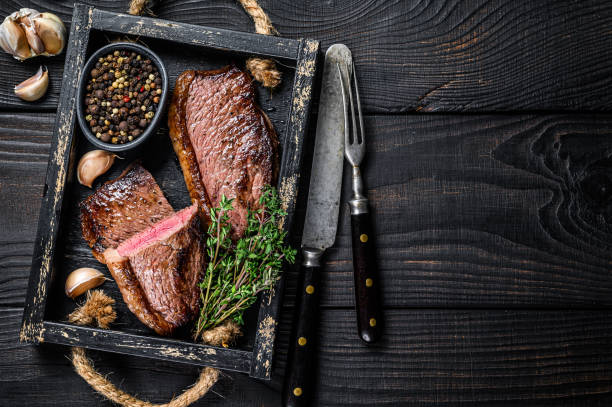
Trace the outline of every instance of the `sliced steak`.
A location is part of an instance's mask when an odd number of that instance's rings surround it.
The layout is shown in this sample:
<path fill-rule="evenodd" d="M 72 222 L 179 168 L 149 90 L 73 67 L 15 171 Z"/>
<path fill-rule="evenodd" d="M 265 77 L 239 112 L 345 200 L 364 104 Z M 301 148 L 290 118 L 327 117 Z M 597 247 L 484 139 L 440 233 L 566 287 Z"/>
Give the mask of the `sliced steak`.
<path fill-rule="evenodd" d="M 110 248 L 104 252 L 105 261 L 120 289 L 124 300 L 130 309 L 143 323 L 162 335 L 169 335 L 177 328 L 192 320 L 198 312 L 200 291 L 198 285 L 203 275 L 205 264 L 205 252 L 201 231 L 197 205 L 192 205 L 163 220 L 133 236 L 121 244 L 116 249 Z"/>
<path fill-rule="evenodd" d="M 185 71 L 178 77 L 169 111 L 169 129 L 174 149 L 179 159 L 192 202 L 197 203 L 204 221 L 208 222 L 209 208 L 217 206 L 222 196 L 235 199 L 233 205 L 234 210 L 229 213 L 233 238 L 241 237 L 246 227 L 247 210 L 258 208 L 262 185 L 274 183 L 278 173 L 278 162 L 277 158 L 278 142 L 272 124 L 255 102 L 255 91 L 250 76 L 233 65 L 218 70 L 210 71 Z"/>
<path fill-rule="evenodd" d="M 94 255 L 99 261 L 104 262 L 103 253 L 107 248 L 116 248 L 120 243 L 164 218 L 174 213 L 172 209 L 152 175 L 140 165 L 136 164 L 127 168 L 117 179 L 109 181 L 101 186 L 90 196 L 81 203 L 81 224 L 83 236 L 92 249 Z"/>

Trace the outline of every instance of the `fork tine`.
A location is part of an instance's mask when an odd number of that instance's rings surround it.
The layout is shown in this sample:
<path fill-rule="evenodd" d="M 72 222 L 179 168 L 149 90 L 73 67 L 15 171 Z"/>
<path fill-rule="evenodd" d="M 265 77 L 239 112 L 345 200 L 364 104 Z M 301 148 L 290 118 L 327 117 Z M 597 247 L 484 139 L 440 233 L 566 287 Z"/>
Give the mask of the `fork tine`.
<path fill-rule="evenodd" d="M 361 107 L 359 94 L 355 66 L 352 62 L 352 70 L 354 87 L 355 91 L 357 108 L 358 112 L 359 128 L 359 133 L 354 133 L 359 135 L 358 143 L 360 144 L 365 143 L 365 134 L 363 121 L 363 117 Z"/>
<path fill-rule="evenodd" d="M 348 72 L 348 65 L 347 70 L 349 80 L 348 87 L 350 105 L 350 109 L 352 124 L 352 135 L 350 144 L 359 144 L 357 123 L 355 113 L 355 109 L 354 105 L 353 94 L 351 80 L 351 76 L 355 72 Z M 351 70 L 353 68 L 351 65 Z"/>
<path fill-rule="evenodd" d="M 344 111 L 345 133 L 345 146 L 350 145 L 350 125 L 348 107 L 348 103 L 346 95 L 346 87 L 344 82 L 344 78 L 339 64 L 337 63 L 337 67 L 339 76 L 342 88 L 342 95 Z"/>

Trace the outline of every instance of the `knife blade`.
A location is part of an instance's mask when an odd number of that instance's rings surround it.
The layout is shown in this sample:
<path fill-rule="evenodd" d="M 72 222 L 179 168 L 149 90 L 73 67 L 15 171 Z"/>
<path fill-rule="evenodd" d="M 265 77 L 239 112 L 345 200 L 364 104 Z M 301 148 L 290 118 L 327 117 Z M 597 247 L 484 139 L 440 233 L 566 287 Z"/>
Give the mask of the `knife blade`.
<path fill-rule="evenodd" d="M 319 283 L 321 268 L 321 258 L 325 250 L 334 244 L 337 229 L 344 158 L 344 106 L 342 96 L 341 79 L 337 70 L 337 63 L 346 64 L 352 60 L 350 51 L 344 44 L 334 44 L 327 50 L 324 63 L 313 159 L 305 220 L 301 246 L 303 258 L 296 300 L 297 307 L 290 342 L 288 365 L 283 392 L 283 404 L 288 407 L 306 406 L 313 394 L 315 336 L 317 331 Z"/>

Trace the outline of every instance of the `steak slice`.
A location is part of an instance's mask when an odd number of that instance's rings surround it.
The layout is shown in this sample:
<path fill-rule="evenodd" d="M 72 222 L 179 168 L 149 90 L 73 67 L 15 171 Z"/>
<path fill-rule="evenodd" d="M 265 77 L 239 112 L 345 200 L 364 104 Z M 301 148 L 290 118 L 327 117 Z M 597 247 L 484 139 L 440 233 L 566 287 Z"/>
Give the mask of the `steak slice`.
<path fill-rule="evenodd" d="M 200 207 L 203 221 L 208 224 L 209 208 L 218 206 L 221 197 L 234 198 L 233 209 L 229 214 L 232 227 L 232 237 L 236 239 L 242 235 L 247 225 L 247 209 L 258 209 L 262 186 L 274 183 L 278 172 L 277 150 L 278 142 L 274 129 L 268 118 L 255 102 L 255 90 L 249 75 L 234 66 L 228 66 L 219 70 L 207 71 L 186 70 L 177 79 L 169 112 L 169 131 L 174 149 L 179 159 L 192 201 Z"/>
<path fill-rule="evenodd" d="M 104 263 L 103 252 L 109 248 L 115 248 L 121 243 L 140 231 L 145 229 L 164 218 L 174 213 L 172 208 L 164 196 L 158 185 L 150 173 L 140 165 L 135 164 L 128 167 L 117 179 L 106 182 L 80 204 L 82 233 L 88 244 L 92 249 L 94 257 Z"/>
<path fill-rule="evenodd" d="M 133 236 L 115 248 L 109 248 L 104 253 L 105 261 L 122 294 L 124 300 L 131 311 L 145 324 L 161 335 L 169 335 L 177 328 L 192 320 L 199 310 L 199 299 L 200 291 L 198 285 L 204 273 L 205 261 L 204 243 L 201 234 L 197 205 L 192 205 L 163 220 Z"/>

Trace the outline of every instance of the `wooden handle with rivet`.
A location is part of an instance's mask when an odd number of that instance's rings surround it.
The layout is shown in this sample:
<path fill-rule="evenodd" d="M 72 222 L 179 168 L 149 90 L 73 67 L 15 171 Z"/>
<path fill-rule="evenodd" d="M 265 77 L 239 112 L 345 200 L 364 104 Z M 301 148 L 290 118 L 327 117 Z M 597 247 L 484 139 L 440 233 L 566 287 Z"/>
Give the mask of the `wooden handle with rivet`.
<path fill-rule="evenodd" d="M 356 306 L 359 336 L 367 343 L 374 343 L 380 338 L 382 330 L 382 315 L 379 294 L 379 274 L 376 265 L 374 240 L 371 232 L 370 213 L 351 214 L 353 260 Z"/>
<path fill-rule="evenodd" d="M 315 375 L 314 366 L 316 343 L 315 338 L 317 333 L 320 266 L 302 266 L 301 274 L 303 279 L 299 285 L 296 301 L 297 306 L 289 348 L 288 363 L 283 391 L 283 405 L 287 407 L 296 407 L 307 406 L 311 400 L 314 387 L 314 379 Z"/>

